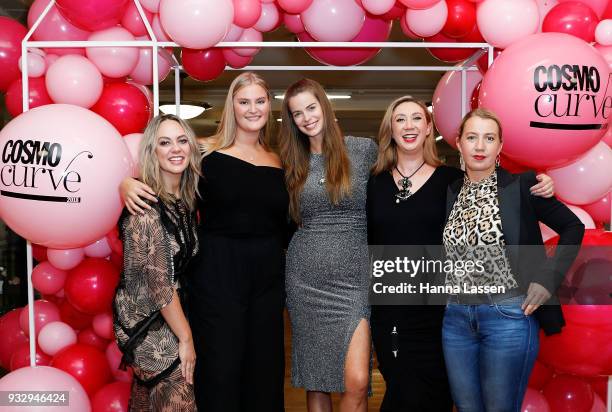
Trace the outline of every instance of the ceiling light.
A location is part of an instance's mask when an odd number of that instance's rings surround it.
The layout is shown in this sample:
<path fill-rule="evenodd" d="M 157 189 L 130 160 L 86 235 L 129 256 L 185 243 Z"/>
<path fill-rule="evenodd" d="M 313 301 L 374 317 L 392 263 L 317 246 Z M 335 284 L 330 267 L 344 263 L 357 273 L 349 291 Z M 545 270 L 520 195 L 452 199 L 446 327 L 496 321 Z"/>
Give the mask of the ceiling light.
<path fill-rule="evenodd" d="M 346 99 L 350 99 L 353 97 L 349 94 L 327 94 L 328 99 L 333 100 Z M 283 100 L 284 98 L 284 94 L 277 94 L 273 97 L 276 99 Z"/>
<path fill-rule="evenodd" d="M 185 102 L 180 104 L 179 117 L 185 120 L 194 118 L 200 116 L 203 112 L 212 108 L 212 106 L 205 102 L 201 104 L 189 103 Z M 177 108 L 175 104 L 164 104 L 159 107 L 160 111 L 166 114 L 171 114 L 176 115 L 176 108 Z"/>

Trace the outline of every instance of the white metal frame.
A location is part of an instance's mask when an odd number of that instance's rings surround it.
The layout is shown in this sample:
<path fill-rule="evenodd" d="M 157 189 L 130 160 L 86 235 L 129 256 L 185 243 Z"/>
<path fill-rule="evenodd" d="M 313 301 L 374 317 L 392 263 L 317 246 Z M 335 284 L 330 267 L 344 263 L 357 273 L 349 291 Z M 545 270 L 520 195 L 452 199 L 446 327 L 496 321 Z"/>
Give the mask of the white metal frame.
<path fill-rule="evenodd" d="M 461 108 L 462 118 L 467 112 L 466 96 L 467 92 L 467 71 L 479 70 L 473 65 L 483 54 L 487 53 L 489 67 L 494 61 L 494 47 L 486 43 L 454 43 L 434 42 L 428 43 L 406 42 L 221 42 L 215 47 L 232 48 L 397 48 L 403 49 L 426 48 L 465 48 L 476 49 L 474 54 L 460 65 L 446 66 L 361 66 L 338 67 L 334 66 L 249 66 L 239 69 L 226 68 L 226 70 L 270 71 L 444 71 L 461 71 Z M 158 41 L 145 15 L 139 0 L 133 0 L 151 40 L 119 41 L 30 41 L 31 37 L 56 1 L 50 0 L 43 12 L 30 29 L 22 42 L 22 80 L 23 112 L 29 110 L 28 58 L 27 51 L 32 48 L 103 47 L 152 47 L 153 92 L 154 114 L 159 114 L 159 84 L 158 53 L 159 47 L 181 47 L 176 43 Z M 32 269 L 32 251 L 31 242 L 27 241 L 27 269 L 30 341 L 30 366 L 36 367 L 35 355 L 36 341 L 30 337 L 35 334 L 34 321 L 34 293 L 31 279 Z M 180 104 L 181 100 L 180 79 L 181 66 L 173 55 L 175 83 L 175 100 L 177 115 L 180 114 Z M 612 412 L 612 377 L 609 376 L 607 410 Z"/>

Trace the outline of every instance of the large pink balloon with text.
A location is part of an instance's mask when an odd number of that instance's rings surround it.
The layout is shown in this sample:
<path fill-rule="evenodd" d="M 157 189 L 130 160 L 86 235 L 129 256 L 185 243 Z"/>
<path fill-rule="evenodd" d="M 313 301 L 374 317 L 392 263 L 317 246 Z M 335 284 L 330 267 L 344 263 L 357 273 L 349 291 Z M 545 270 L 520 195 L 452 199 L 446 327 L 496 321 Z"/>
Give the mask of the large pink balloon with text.
<path fill-rule="evenodd" d="M 19 235 L 35 243 L 58 249 L 74 248 L 89 244 L 102 237 L 114 227 L 123 207 L 117 189 L 123 178 L 131 174 L 131 156 L 120 135 L 112 125 L 100 116 L 86 109 L 72 105 L 56 104 L 38 107 L 18 116 L 5 126 L 0 132 L 0 212 L 6 224 Z"/>
<path fill-rule="evenodd" d="M 607 128 L 612 108 L 612 88 L 608 64 L 594 48 L 582 40 L 570 35 L 559 33 L 542 33 L 529 36 L 506 49 L 496 60 L 483 79 L 480 94 L 481 107 L 489 108 L 498 114 L 502 121 L 504 132 L 504 142 L 503 153 L 510 158 L 528 166 L 541 168 L 566 164 L 583 154 L 597 143 Z"/>

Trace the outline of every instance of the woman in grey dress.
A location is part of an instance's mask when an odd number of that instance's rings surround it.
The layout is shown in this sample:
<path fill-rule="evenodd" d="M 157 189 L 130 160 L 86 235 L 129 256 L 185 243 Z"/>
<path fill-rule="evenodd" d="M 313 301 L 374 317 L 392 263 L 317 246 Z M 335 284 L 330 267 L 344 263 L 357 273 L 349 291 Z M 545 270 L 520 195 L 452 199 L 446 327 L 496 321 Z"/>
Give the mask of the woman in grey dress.
<path fill-rule="evenodd" d="M 287 304 L 292 324 L 292 384 L 306 389 L 308 411 L 331 411 L 331 392 L 341 392 L 340 409 L 344 411 L 366 411 L 370 373 L 371 343 L 369 323 L 368 286 L 369 282 L 366 216 L 366 189 L 370 169 L 376 157 L 376 145 L 371 139 L 344 137 L 337 123 L 330 103 L 321 85 L 309 79 L 303 79 L 290 86 L 286 92 L 282 108 L 282 124 L 280 134 L 281 159 L 284 164 L 287 186 L 290 196 L 290 211 L 298 229 L 291 241 L 287 255 L 286 274 Z"/>

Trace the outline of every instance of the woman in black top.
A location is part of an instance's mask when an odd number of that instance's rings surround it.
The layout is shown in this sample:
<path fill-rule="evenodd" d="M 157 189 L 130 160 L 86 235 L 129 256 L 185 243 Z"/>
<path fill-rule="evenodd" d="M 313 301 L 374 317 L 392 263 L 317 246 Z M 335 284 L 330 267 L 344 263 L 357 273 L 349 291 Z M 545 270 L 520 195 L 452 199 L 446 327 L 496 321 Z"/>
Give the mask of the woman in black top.
<path fill-rule="evenodd" d="M 446 198 L 448 185 L 462 176 L 462 171 L 441 164 L 436 151 L 432 116 L 424 104 L 409 97 L 401 97 L 390 104 L 383 118 L 379 133 L 379 153 L 368 184 L 368 240 L 371 245 L 441 245 L 446 213 Z M 371 319 L 372 335 L 380 370 L 386 382 L 387 388 L 380 411 L 425 411 L 440 412 L 452 410 L 452 401 L 443 357 L 441 335 L 444 306 L 426 306 L 426 295 L 422 294 L 406 305 L 373 305 Z M 552 196 L 552 183 L 548 177 L 539 177 L 542 182 L 532 188 L 533 194 Z M 410 247 L 411 257 L 418 260 L 428 255 L 426 248 Z M 419 280 L 427 281 L 421 276 Z"/>
<path fill-rule="evenodd" d="M 198 359 L 194 379 L 196 402 L 200 410 L 229 412 L 248 411 L 276 412 L 284 410 L 284 345 L 283 318 L 284 296 L 284 252 L 288 211 L 288 196 L 279 158 L 269 149 L 270 128 L 272 124 L 269 89 L 260 77 L 252 73 L 243 73 L 231 83 L 217 134 L 201 141 L 204 151 L 200 189 L 202 200 L 198 205 L 200 217 L 199 233 L 201 245 L 199 257 L 192 266 L 188 284 L 189 312 Z M 137 206 L 144 188 L 132 181 L 130 188 L 123 191 L 128 205 Z"/>

